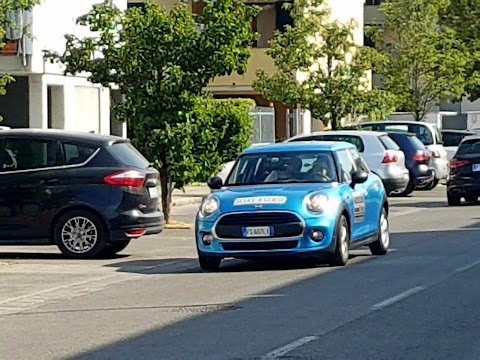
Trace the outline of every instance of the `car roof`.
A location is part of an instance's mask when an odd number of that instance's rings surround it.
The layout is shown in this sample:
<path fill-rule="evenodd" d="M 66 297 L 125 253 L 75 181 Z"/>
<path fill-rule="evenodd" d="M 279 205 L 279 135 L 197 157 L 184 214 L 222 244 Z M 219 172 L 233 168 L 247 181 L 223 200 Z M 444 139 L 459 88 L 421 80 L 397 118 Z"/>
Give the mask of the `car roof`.
<path fill-rule="evenodd" d="M 249 147 L 248 149 L 244 150 L 242 154 L 269 153 L 275 152 L 316 151 L 332 151 L 349 148 L 356 148 L 354 145 L 346 142 L 330 141 L 299 141 L 297 142 L 289 142 L 277 143 L 255 147 Z"/>
<path fill-rule="evenodd" d="M 72 131 L 56 129 L 46 129 L 24 128 L 14 129 L 0 131 L 0 137 L 12 136 L 25 138 L 28 137 L 36 137 L 54 139 L 62 141 L 71 141 L 87 143 L 97 146 L 106 146 L 122 142 L 130 142 L 130 140 L 128 139 L 116 136 L 90 133 L 84 132 Z"/>
<path fill-rule="evenodd" d="M 473 134 L 471 135 L 477 134 L 473 131 L 467 130 L 449 129 L 442 129 L 441 132 L 446 132 L 462 134 Z"/>
<path fill-rule="evenodd" d="M 462 139 L 462 142 L 465 142 L 469 140 L 480 140 L 480 135 L 469 135 L 471 136 L 467 136 Z"/>
<path fill-rule="evenodd" d="M 290 140 L 296 139 L 318 135 L 335 135 L 358 136 L 373 136 L 377 137 L 378 136 L 387 135 L 387 131 L 379 131 L 357 130 L 336 130 L 334 131 L 319 131 L 313 132 L 310 134 L 306 134 L 298 135 L 287 140 L 288 141 L 292 141 Z"/>
<path fill-rule="evenodd" d="M 358 123 L 357 125 L 374 124 L 378 124 L 376 123 L 383 124 L 404 124 L 421 125 L 434 127 L 436 126 L 435 124 L 426 122 L 409 120 L 381 120 L 379 121 L 371 121 Z M 356 124 L 352 124 L 353 127 Z"/>

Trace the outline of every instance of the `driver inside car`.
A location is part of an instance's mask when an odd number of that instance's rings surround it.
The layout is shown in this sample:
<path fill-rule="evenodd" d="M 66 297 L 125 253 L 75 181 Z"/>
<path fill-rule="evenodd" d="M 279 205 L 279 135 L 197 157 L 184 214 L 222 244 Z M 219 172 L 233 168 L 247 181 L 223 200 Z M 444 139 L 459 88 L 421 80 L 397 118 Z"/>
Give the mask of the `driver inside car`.
<path fill-rule="evenodd" d="M 301 159 L 297 157 L 292 157 L 287 160 L 287 165 L 284 171 L 279 170 L 275 170 L 270 173 L 264 181 L 265 182 L 287 181 L 290 180 L 301 180 L 301 173 L 300 173 L 303 163 Z"/>

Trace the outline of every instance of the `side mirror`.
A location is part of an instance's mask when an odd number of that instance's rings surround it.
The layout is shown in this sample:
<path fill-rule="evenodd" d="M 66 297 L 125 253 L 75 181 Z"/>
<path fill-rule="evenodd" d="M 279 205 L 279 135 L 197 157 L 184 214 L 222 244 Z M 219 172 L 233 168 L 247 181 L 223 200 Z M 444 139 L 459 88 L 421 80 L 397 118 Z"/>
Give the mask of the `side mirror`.
<path fill-rule="evenodd" d="M 356 171 L 352 173 L 351 178 L 352 176 L 351 187 L 353 188 L 356 184 L 360 184 L 365 182 L 368 178 L 368 172 L 364 171 Z"/>
<path fill-rule="evenodd" d="M 207 184 L 210 189 L 215 190 L 221 189 L 222 185 L 223 186 L 223 179 L 217 176 L 212 176 L 214 177 L 210 177 L 207 181 Z"/>

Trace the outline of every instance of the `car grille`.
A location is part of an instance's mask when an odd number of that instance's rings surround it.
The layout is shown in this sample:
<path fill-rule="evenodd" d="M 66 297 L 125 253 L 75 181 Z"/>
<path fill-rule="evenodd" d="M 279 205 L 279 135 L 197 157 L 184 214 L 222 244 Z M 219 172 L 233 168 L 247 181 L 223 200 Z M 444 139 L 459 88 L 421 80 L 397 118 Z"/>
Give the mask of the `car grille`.
<path fill-rule="evenodd" d="M 225 251 L 250 251 L 273 250 L 284 250 L 296 248 L 298 244 L 298 241 L 267 241 L 263 242 L 254 242 L 224 243 L 220 243 Z"/>
<path fill-rule="evenodd" d="M 274 228 L 274 236 L 270 238 L 280 238 L 300 236 L 303 231 L 303 224 L 300 218 L 295 214 L 288 212 L 257 212 L 253 213 L 234 213 L 223 216 L 218 222 L 215 228 L 215 231 L 218 238 L 223 239 L 235 239 L 242 238 L 242 227 L 271 226 Z"/>

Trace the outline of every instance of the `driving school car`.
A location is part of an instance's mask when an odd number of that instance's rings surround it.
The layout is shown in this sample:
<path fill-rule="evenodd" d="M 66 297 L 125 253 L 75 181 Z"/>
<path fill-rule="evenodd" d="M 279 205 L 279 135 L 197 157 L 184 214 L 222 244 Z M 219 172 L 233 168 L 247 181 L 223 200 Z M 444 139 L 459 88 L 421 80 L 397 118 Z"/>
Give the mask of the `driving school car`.
<path fill-rule="evenodd" d="M 381 179 L 370 171 L 354 145 L 344 142 L 307 142 L 278 143 L 245 150 L 238 158 L 224 183 L 220 177 L 209 178 L 208 185 L 214 191 L 203 200 L 197 214 L 195 227 L 196 243 L 200 267 L 205 270 L 217 270 L 223 258 L 258 258 L 266 256 L 310 255 L 326 257 L 331 266 L 344 266 L 348 261 L 350 249 L 368 245 L 373 255 L 383 255 L 387 253 L 389 245 L 388 200 Z"/>

